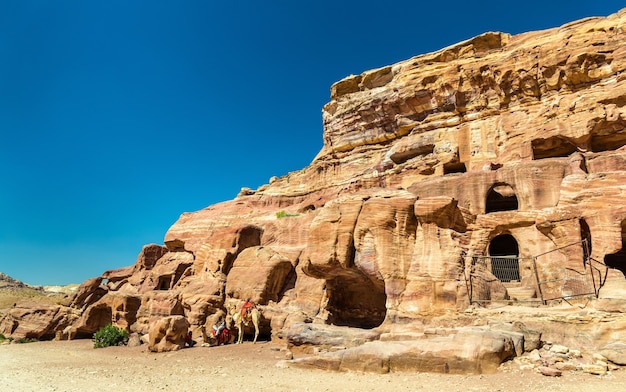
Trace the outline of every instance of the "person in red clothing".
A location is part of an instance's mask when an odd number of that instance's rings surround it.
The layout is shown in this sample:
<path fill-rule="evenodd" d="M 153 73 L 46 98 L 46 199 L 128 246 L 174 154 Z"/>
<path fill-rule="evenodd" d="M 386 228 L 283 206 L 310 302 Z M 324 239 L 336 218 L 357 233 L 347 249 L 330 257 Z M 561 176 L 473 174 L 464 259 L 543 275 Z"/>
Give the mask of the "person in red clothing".
<path fill-rule="evenodd" d="M 189 347 L 193 347 L 196 343 L 196 341 L 192 339 L 192 332 L 190 331 L 189 330 L 186 336 L 185 341 L 185 342 Z"/>
<path fill-rule="evenodd" d="M 255 304 L 249 299 L 247 299 L 243 305 L 242 307 L 241 314 L 242 318 L 248 318 L 250 313 L 255 306 Z"/>

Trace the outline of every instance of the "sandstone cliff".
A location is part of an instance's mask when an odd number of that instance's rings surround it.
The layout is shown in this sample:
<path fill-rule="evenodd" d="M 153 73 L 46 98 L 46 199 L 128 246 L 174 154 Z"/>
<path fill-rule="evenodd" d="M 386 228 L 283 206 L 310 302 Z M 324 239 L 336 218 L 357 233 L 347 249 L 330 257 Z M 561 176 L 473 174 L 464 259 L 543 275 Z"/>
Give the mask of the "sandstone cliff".
<path fill-rule="evenodd" d="M 592 320 L 576 333 L 596 331 L 586 344 L 596 348 L 617 339 L 626 340 L 626 321 L 622 314 L 626 300 L 626 52 L 626 9 L 608 17 L 583 19 L 557 28 L 517 35 L 491 32 L 440 50 L 342 80 L 331 86 L 331 101 L 323 107 L 324 146 L 309 167 L 272 180 L 257 190 L 243 189 L 235 199 L 182 215 L 165 235 L 164 245 L 146 245 L 134 265 L 106 273 L 84 283 L 55 329 L 73 337 L 90 337 L 99 327 L 111 321 L 132 331 L 147 334 L 150 323 L 167 316 L 184 315 L 194 330 L 211 325 L 229 306 L 250 299 L 262 308 L 261 334 L 296 342 L 303 325 L 329 325 L 373 329 L 367 340 L 377 340 L 381 334 L 409 330 L 418 332 L 426 325 L 453 323 L 458 326 L 477 324 L 466 310 L 471 306 L 529 305 L 547 315 L 555 304 L 583 302 L 595 311 L 613 314 L 612 332 L 598 330 Z M 529 316 L 529 325 L 567 342 L 568 337 Z M 7 315 L 0 325 L 0 332 L 11 334 L 19 329 L 20 319 Z M 514 351 L 510 345 L 506 355 L 496 354 L 498 363 Z"/>

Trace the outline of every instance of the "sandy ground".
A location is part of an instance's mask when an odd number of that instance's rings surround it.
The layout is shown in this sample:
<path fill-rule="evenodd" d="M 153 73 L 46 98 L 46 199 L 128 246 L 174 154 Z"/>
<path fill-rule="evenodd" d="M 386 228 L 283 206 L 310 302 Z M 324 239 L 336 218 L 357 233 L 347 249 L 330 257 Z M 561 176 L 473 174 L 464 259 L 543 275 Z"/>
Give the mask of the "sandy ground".
<path fill-rule="evenodd" d="M 168 353 L 150 353 L 146 347 L 113 347 L 94 350 L 91 340 L 58 341 L 0 345 L 0 391 L 153 391 L 166 390 L 189 391 L 381 391 L 464 391 L 604 391 L 624 391 L 626 387 L 626 368 L 603 376 L 575 373 L 567 373 L 557 378 L 543 376 L 533 371 L 508 370 L 486 375 L 455 375 L 416 373 L 367 374 L 357 373 L 340 373 L 292 368 L 279 365 L 286 353 L 270 342 L 250 343 L 213 347 L 195 347 Z"/>

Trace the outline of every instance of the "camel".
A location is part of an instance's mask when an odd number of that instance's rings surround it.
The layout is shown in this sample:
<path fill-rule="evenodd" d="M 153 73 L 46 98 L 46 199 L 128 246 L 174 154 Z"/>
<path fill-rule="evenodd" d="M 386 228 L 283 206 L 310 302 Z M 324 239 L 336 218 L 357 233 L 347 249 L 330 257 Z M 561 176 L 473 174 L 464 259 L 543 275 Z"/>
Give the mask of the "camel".
<path fill-rule="evenodd" d="M 259 333 L 259 327 L 260 311 L 255 307 L 251 310 L 248 317 L 242 317 L 241 312 L 237 310 L 235 305 L 231 305 L 229 310 L 229 314 L 232 318 L 233 322 L 237 327 L 238 331 L 238 337 L 236 343 L 241 344 L 243 340 L 244 330 L 244 326 L 248 326 L 251 320 L 253 324 L 255 329 L 255 333 L 254 337 L 253 344 L 256 343 L 257 338 Z"/>

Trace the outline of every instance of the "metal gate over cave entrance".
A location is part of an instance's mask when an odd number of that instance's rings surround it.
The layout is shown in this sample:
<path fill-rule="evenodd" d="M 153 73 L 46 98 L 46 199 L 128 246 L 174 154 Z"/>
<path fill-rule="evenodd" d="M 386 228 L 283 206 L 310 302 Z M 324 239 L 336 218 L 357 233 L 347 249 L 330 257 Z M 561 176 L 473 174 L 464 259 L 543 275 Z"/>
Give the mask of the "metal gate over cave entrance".
<path fill-rule="evenodd" d="M 549 301 L 589 297 L 598 297 L 599 291 L 607 278 L 608 266 L 590 257 L 587 242 L 584 238 L 582 241 L 570 244 L 539 255 L 524 258 L 516 255 L 496 256 L 464 256 L 465 278 L 470 304 L 486 305 L 490 303 L 513 303 L 534 305 L 545 304 Z"/>

